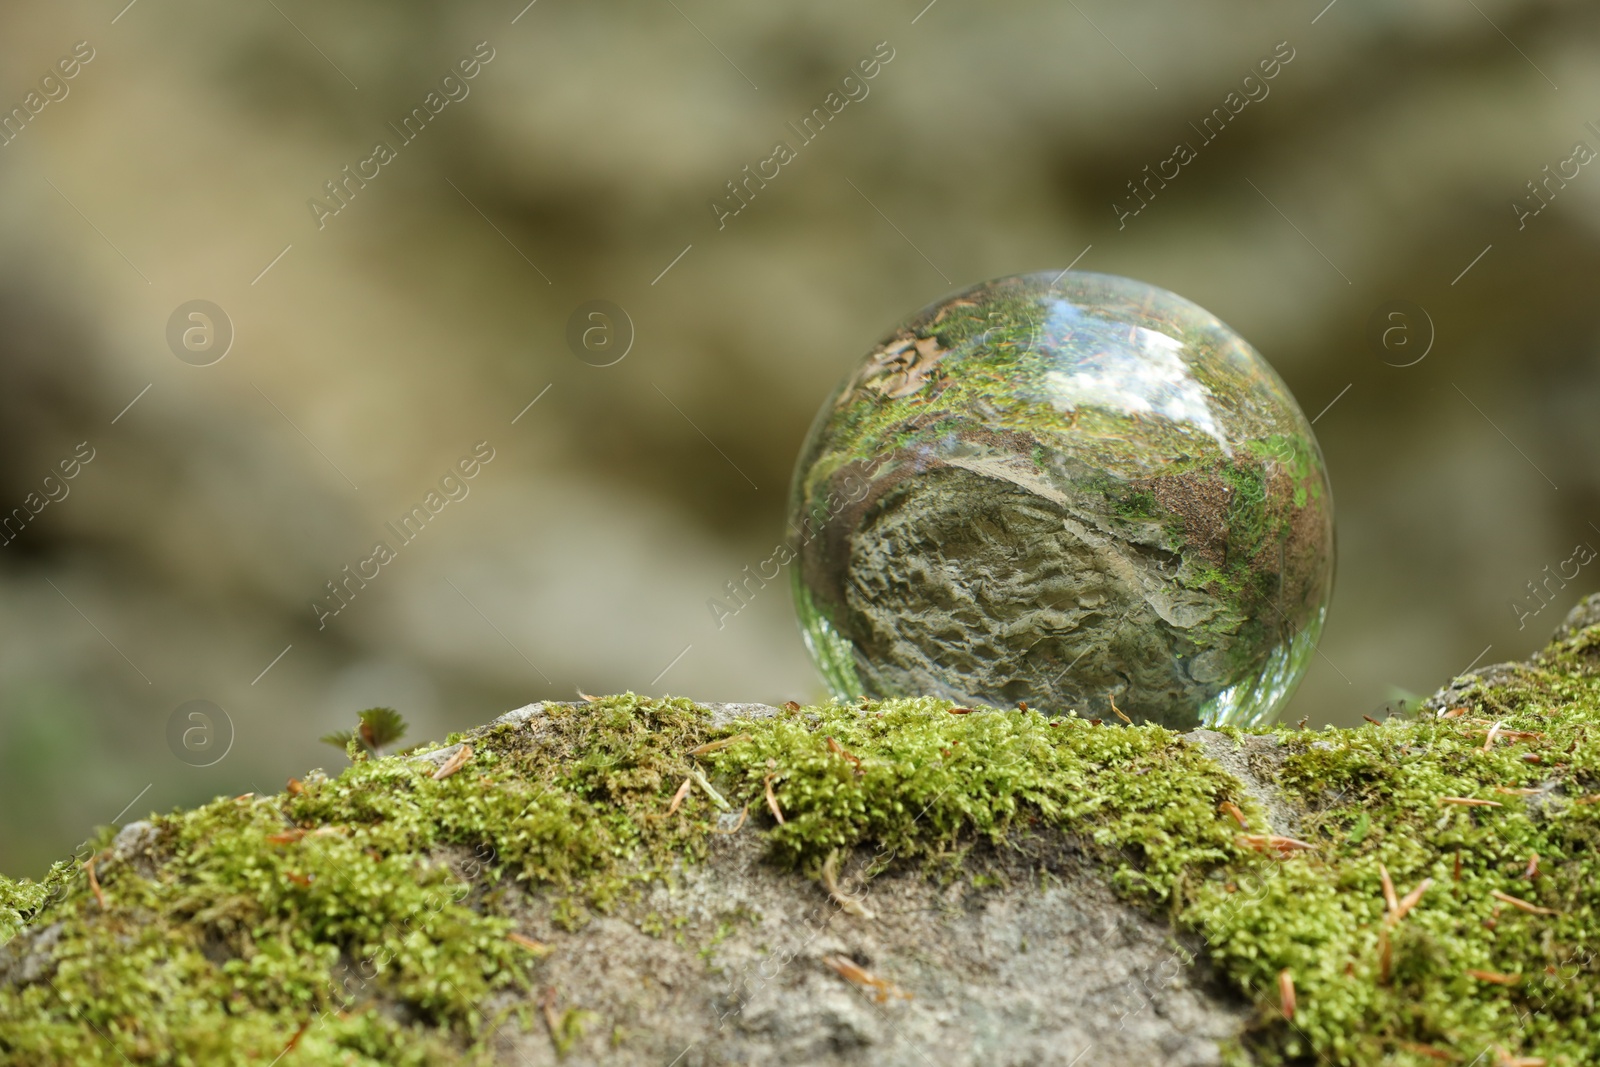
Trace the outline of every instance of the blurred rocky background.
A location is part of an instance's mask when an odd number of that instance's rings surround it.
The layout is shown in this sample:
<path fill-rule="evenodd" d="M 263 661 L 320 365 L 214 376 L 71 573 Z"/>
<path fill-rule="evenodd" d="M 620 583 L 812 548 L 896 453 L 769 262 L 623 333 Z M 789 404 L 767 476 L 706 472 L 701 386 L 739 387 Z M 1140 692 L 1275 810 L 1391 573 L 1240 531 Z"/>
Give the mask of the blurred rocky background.
<path fill-rule="evenodd" d="M 1341 560 L 1326 638 L 1287 718 L 1349 725 L 1476 663 L 1525 657 L 1600 574 L 1600 441 L 1599 172 L 1575 146 L 1599 147 L 1600 10 L 1574 0 L 1053 3 L 738 4 L 711 0 L 230 4 L 66 0 L 0 10 L 0 105 L 10 114 L 0 173 L 0 515 L 21 507 L 0 554 L 0 871 L 35 876 L 102 824 L 222 793 L 272 790 L 309 767 L 344 762 L 316 740 L 373 704 L 394 704 L 429 738 L 538 698 L 627 689 L 766 703 L 820 695 L 780 579 L 719 629 L 705 603 L 782 540 L 789 468 L 812 415 L 842 372 L 897 320 L 950 290 L 998 275 L 1068 266 L 1135 276 L 1187 295 L 1242 332 L 1273 362 L 1315 422 L 1335 484 Z M 388 563 L 369 563 L 372 547 L 481 441 L 493 456 Z M 168 342 L 168 319 L 194 299 L 220 306 L 235 337 L 219 362 L 202 329 L 185 361 Z M 624 310 L 596 322 L 634 338 L 620 363 L 569 348 L 568 319 L 594 299 Z M 765 164 L 783 140 L 795 153 L 736 215 L 727 184 Z M 336 615 L 318 612 L 347 568 L 379 568 Z M 806 144 L 791 128 L 833 94 L 848 100 Z M 1167 183 L 1142 184 L 1183 141 L 1196 155 Z M 222 710 L 202 719 L 177 710 L 198 699 Z M 1258 63 L 1293 53 L 1265 82 Z"/>

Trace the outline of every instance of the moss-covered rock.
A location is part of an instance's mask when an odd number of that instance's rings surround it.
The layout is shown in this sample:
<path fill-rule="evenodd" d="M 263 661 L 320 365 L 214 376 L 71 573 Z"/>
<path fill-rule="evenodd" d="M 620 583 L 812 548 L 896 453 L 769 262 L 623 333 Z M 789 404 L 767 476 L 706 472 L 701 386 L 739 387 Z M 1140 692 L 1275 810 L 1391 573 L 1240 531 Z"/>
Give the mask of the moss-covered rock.
<path fill-rule="evenodd" d="M 1600 761 L 1600 600 L 1591 599 L 1535 660 L 1460 677 L 1413 715 L 1350 731 L 1191 731 L 909 700 L 776 708 L 617 696 L 584 704 L 535 704 L 420 754 L 359 761 L 333 779 L 315 771 L 276 796 L 225 798 L 104 832 L 81 862 L 57 864 L 41 883 L 0 881 L 0 1064 L 609 1062 L 1060 1063 L 1592 1063 L 1600 1060 L 1595 1027 Z"/>

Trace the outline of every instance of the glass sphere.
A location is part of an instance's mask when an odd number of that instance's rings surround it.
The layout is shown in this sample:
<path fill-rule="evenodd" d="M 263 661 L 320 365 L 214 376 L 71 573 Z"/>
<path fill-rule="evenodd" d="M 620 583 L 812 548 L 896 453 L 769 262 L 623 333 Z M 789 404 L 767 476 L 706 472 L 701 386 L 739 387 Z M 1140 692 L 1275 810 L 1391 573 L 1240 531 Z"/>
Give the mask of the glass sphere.
<path fill-rule="evenodd" d="M 1332 501 L 1321 453 L 1309 424 L 1279 376 L 1245 340 L 1210 313 L 1177 295 L 1136 280 L 1092 273 L 1044 273 L 998 278 L 919 311 L 873 349 L 821 409 L 799 458 L 790 494 L 794 593 L 806 645 L 836 697 L 937 695 L 963 704 L 1026 705 L 1045 712 L 1172 726 L 1267 723 L 1282 709 L 1307 667 L 1325 618 L 1333 571 Z"/>

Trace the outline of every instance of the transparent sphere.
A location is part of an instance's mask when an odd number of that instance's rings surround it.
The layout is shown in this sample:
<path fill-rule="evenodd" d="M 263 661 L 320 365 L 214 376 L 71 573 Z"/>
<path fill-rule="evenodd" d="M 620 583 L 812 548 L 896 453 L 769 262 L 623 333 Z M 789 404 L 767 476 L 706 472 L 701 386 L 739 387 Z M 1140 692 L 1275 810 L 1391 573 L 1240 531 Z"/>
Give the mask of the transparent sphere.
<path fill-rule="evenodd" d="M 1279 376 L 1247 342 L 1212 314 L 1173 293 L 1133 280 L 1096 273 L 1046 273 L 1001 278 L 961 292 L 920 311 L 876 346 L 823 406 L 803 448 L 790 493 L 794 592 L 806 644 L 833 692 L 839 697 L 925 695 L 1119 721 L 1117 714 L 1182 729 L 1204 724 L 1260 725 L 1276 716 L 1309 665 L 1333 583 L 1333 525 L 1330 489 L 1312 429 Z"/>

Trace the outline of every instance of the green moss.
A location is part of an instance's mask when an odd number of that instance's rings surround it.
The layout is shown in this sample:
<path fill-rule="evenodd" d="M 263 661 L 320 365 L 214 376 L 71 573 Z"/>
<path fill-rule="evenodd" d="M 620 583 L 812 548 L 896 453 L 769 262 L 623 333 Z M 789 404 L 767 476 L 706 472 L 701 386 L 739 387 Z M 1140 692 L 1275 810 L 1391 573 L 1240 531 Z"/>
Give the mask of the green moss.
<path fill-rule="evenodd" d="M 686 702 L 659 703 L 624 697 L 570 713 L 554 708 L 552 728 L 535 741 L 506 727 L 476 737 L 473 759 L 455 775 L 435 782 L 432 763 L 397 758 L 357 762 L 335 780 L 310 775 L 298 794 L 228 799 L 154 819 L 158 877 L 148 880 L 125 864 L 101 864 L 102 910 L 81 870 L 60 865 L 41 885 L 0 880 L 0 904 L 38 929 L 61 923 L 51 981 L 0 988 L 0 1062 L 11 1064 L 155 1063 L 202 1064 L 273 1058 L 308 1023 L 297 1044 L 309 1058 L 357 1064 L 455 1062 L 475 1051 L 475 1041 L 489 1031 L 481 1006 L 493 991 L 528 988 L 537 956 L 506 936 L 515 930 L 496 905 L 497 887 L 512 880 L 548 888 L 566 922 L 576 926 L 670 864 L 702 854 L 706 827 L 694 798 L 681 819 L 658 819 L 662 789 L 671 790 L 689 762 L 683 751 L 705 733 L 705 714 Z M 567 1037 L 582 1016 L 561 1021 Z M 470 859 L 447 863 L 451 850 Z"/>
<path fill-rule="evenodd" d="M 1051 719 L 1034 712 L 983 712 L 953 716 L 948 702 L 925 699 L 821 707 L 758 727 L 739 726 L 750 738 L 707 756 L 736 801 L 758 803 L 768 774 L 787 820 L 766 830 L 774 860 L 816 874 L 832 851 L 873 847 L 879 871 L 893 862 L 953 859 L 979 838 L 1003 845 L 1009 831 L 1052 825 L 1080 833 L 1103 848 L 1119 885 L 1157 904 L 1174 898 L 1189 872 L 1235 855 L 1232 833 L 1214 816 L 1222 799 L 1240 801 L 1236 782 L 1180 736 L 1156 726 L 1108 729 L 1073 717 Z M 828 737 L 856 760 L 836 753 Z"/>
<path fill-rule="evenodd" d="M 1322 485 L 1320 457 L 1314 452 L 1315 446 L 1314 440 L 1299 434 L 1272 434 L 1259 441 L 1248 442 L 1247 449 L 1262 460 L 1274 460 L 1281 464 L 1295 483 L 1294 504 L 1296 508 L 1303 508 L 1309 500 L 1320 499 Z"/>
<path fill-rule="evenodd" d="M 27 882 L 18 883 L 0 876 L 0 944 L 7 942 L 21 930 L 24 916 L 36 912 L 44 902 L 48 889 L 42 884 Z"/>
<path fill-rule="evenodd" d="M 1587 740 L 1600 729 L 1600 686 L 1584 658 L 1595 639 L 1593 631 L 1551 649 L 1540 665 L 1519 671 L 1513 683 L 1475 684 L 1462 697 L 1466 714 L 1348 731 L 1280 734 L 1290 753 L 1278 783 L 1310 810 L 1300 832 L 1315 850 L 1236 880 L 1232 894 L 1209 885 L 1184 918 L 1208 937 L 1213 957 L 1243 990 L 1259 993 L 1274 988 L 1278 971 L 1287 966 L 1295 977 L 1299 1006 L 1292 1028 L 1283 1023 L 1261 1036 L 1265 1062 L 1309 1062 L 1312 1054 L 1340 1064 L 1440 1062 L 1415 1046 L 1445 1051 L 1463 1064 L 1494 1045 L 1514 1056 L 1543 1057 L 1552 1065 L 1593 1063 L 1600 1057 L 1600 1034 L 1590 1021 L 1600 972 L 1593 959 L 1600 940 L 1596 919 L 1600 810 L 1583 800 L 1600 785 L 1600 762 Z M 1433 883 L 1414 910 L 1392 928 L 1385 922 L 1381 863 L 1402 895 L 1425 879 Z M 1491 717 L 1507 730 L 1540 735 L 1485 743 Z M 1531 914 L 1492 895 L 1497 891 L 1557 914 Z M 1470 976 L 1469 971 L 1519 977 L 1505 986 Z M 1448 804 L 1446 797 L 1493 801 L 1493 807 Z M 1383 938 L 1389 940 L 1389 978 L 1384 980 Z M 1538 855 L 1537 877 L 1527 877 L 1532 856 Z"/>
<path fill-rule="evenodd" d="M 1230 564 L 1238 566 L 1246 563 L 1262 543 L 1275 535 L 1279 520 L 1270 512 L 1265 471 L 1258 465 L 1250 462 L 1220 465 L 1221 474 L 1233 491 L 1224 524 L 1230 533 Z"/>
<path fill-rule="evenodd" d="M 334 780 L 312 775 L 296 794 L 230 799 L 154 818 L 153 878 L 129 862 L 100 860 L 101 908 L 79 868 L 61 863 L 42 884 L 0 880 L 0 937 L 59 925 L 50 980 L 0 986 L 0 1064 L 271 1062 L 297 1032 L 307 1062 L 430 1064 L 473 1061 L 496 1022 L 482 1015 L 494 992 L 533 989 L 545 957 L 511 940 L 506 891 L 518 883 L 542 895 L 567 926 L 632 904 L 643 888 L 704 857 L 719 808 L 698 785 L 667 815 L 680 785 L 698 769 L 768 843 L 771 862 L 817 876 L 834 853 L 870 849 L 872 872 L 909 866 L 961 877 L 968 849 L 1047 832 L 1067 834 L 1100 857 L 1119 892 L 1201 936 L 1217 972 L 1262 1009 L 1230 1057 L 1240 1063 L 1468 1063 L 1488 1046 L 1571 1066 L 1600 1060 L 1600 1032 L 1589 1022 L 1598 985 L 1600 806 L 1580 802 L 1600 787 L 1600 631 L 1586 631 L 1508 679 L 1467 689 L 1464 714 L 1341 731 L 1278 731 L 1280 792 L 1305 812 L 1296 835 L 1312 847 L 1285 858 L 1253 849 L 1225 809 L 1236 804 L 1254 833 L 1269 833 L 1264 811 L 1196 742 L 1156 726 L 1118 727 L 1021 711 L 952 714 L 948 703 L 927 699 L 827 705 L 717 728 L 695 704 L 623 695 L 576 707 L 552 705 L 528 727 L 498 725 L 470 735 L 471 762 L 440 782 L 432 762 L 395 758 L 360 761 Z M 1386 922 L 1380 864 L 1402 895 L 1428 877 L 1433 885 L 1399 923 Z M 617 1026 L 572 1006 L 552 1015 L 552 1041 L 570 1045 L 590 1022 Z M 1277 1013 L 1278 974 L 1291 973 L 1299 1002 L 1292 1024 Z M 653 911 L 641 920 L 659 936 L 683 918 Z M 1483 748 L 1488 719 L 1519 732 Z M 1556 914 L 1531 914 L 1493 896 L 1497 891 Z M 767 781 L 786 818 L 780 826 L 766 808 Z M 1513 985 L 1473 978 L 1468 972 L 1519 976 Z M 1444 797 L 1492 800 L 1496 807 L 1446 804 Z M 694 756 L 690 750 L 718 739 L 732 742 Z M 1243 742 L 1263 731 L 1223 731 Z"/>

